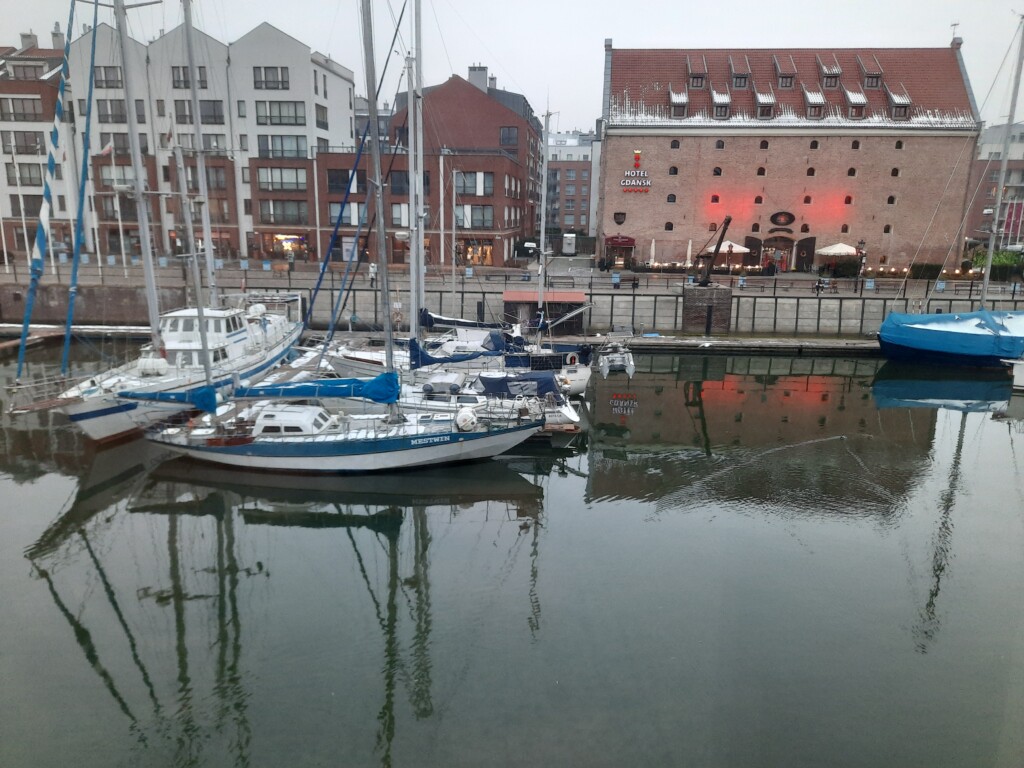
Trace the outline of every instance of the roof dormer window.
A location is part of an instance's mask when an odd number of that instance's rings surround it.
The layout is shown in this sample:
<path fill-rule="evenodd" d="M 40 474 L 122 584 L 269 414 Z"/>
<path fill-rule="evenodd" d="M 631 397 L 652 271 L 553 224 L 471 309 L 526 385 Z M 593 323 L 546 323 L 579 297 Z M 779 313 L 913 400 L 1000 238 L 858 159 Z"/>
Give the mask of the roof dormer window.
<path fill-rule="evenodd" d="M 823 107 L 819 105 L 808 105 L 807 110 L 807 117 L 810 119 L 821 119 L 823 116 Z"/>
<path fill-rule="evenodd" d="M 745 89 L 747 86 L 748 79 L 747 75 L 738 74 L 733 76 L 733 87 L 736 89 Z"/>
<path fill-rule="evenodd" d="M 839 81 L 839 77 L 835 75 L 826 75 L 823 79 L 823 87 L 829 89 L 834 89 L 838 87 Z"/>
<path fill-rule="evenodd" d="M 857 106 L 851 106 L 849 109 L 849 119 L 862 119 L 865 115 L 864 106 Z"/>
<path fill-rule="evenodd" d="M 718 104 L 714 106 L 714 117 L 717 119 L 728 119 L 730 111 L 730 106 L 727 104 Z"/>
<path fill-rule="evenodd" d="M 794 79 L 792 75 L 780 75 L 778 79 L 778 85 L 780 89 L 792 89 L 794 84 Z"/>
<path fill-rule="evenodd" d="M 760 119 L 770 119 L 774 117 L 774 109 L 773 105 L 759 105 L 757 108 L 757 117 Z"/>
<path fill-rule="evenodd" d="M 700 74 L 695 74 L 690 76 L 690 87 L 696 89 L 703 89 L 704 85 L 704 75 Z"/>
<path fill-rule="evenodd" d="M 892 115 L 893 119 L 907 119 L 909 115 L 909 111 L 907 106 L 903 105 L 895 105 L 892 109 Z"/>
<path fill-rule="evenodd" d="M 868 89 L 878 89 L 881 84 L 881 76 L 877 75 L 865 75 L 864 87 Z"/>

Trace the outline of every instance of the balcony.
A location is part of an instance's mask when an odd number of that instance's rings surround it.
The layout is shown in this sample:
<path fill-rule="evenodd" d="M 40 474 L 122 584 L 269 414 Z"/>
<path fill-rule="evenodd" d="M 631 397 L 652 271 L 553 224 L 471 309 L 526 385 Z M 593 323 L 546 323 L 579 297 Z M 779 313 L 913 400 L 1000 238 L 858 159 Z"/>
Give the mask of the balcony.
<path fill-rule="evenodd" d="M 259 218 L 260 224 L 284 225 L 308 225 L 308 215 L 289 213 L 282 213 L 270 214 L 260 213 Z"/>

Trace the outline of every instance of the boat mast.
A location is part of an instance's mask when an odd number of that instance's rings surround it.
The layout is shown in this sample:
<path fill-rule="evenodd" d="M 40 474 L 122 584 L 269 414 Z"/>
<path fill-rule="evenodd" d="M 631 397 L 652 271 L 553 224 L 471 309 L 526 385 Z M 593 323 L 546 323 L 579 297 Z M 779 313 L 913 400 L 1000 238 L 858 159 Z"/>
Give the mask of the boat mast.
<path fill-rule="evenodd" d="M 386 345 L 386 369 L 390 372 L 394 372 L 393 333 L 391 310 L 389 303 L 389 278 L 386 248 L 380 154 L 379 133 L 377 129 L 379 117 L 378 111 L 371 10 L 370 0 L 361 0 L 362 32 L 364 55 L 364 64 L 370 127 L 368 138 L 370 142 L 370 182 L 373 188 L 375 210 L 374 214 L 377 257 L 381 296 L 384 310 L 382 314 Z"/>
<path fill-rule="evenodd" d="M 423 134 L 423 70 L 421 0 L 413 0 L 414 33 L 413 37 L 414 49 L 415 98 L 413 102 L 415 118 L 416 150 L 416 177 L 411 181 L 416 193 L 415 230 L 418 236 L 417 243 L 417 253 L 419 257 L 417 268 L 417 311 L 413 314 L 418 328 L 419 316 L 418 308 L 425 305 L 425 265 L 424 236 L 425 228 L 423 175 L 425 166 L 425 152 Z"/>
<path fill-rule="evenodd" d="M 116 23 L 121 53 L 128 130 L 128 139 L 133 170 L 133 192 L 136 203 L 144 280 L 151 340 L 154 353 L 162 356 L 164 352 L 159 327 L 159 310 L 150 233 L 149 211 L 147 206 L 145 184 L 146 169 L 142 159 L 136 112 L 134 108 L 135 100 L 133 85 L 134 72 L 130 60 L 130 41 L 127 31 L 126 9 L 124 0 L 113 0 Z"/>
<path fill-rule="evenodd" d="M 409 289 L 410 307 L 409 330 L 411 338 L 418 338 L 419 322 L 419 293 L 418 284 L 421 273 L 419 266 L 422 262 L 421 252 L 421 240 L 419 234 L 417 215 L 417 193 L 415 181 L 418 171 L 418 158 L 417 136 L 415 128 L 416 112 L 415 107 L 415 80 L 414 73 L 417 67 L 415 51 L 406 58 L 407 92 L 407 146 L 409 229 L 408 251 L 409 265 Z M 413 26 L 415 26 L 415 17 L 413 16 Z M 412 37 L 415 38 L 415 28 Z"/>
<path fill-rule="evenodd" d="M 1001 226 L 1000 220 L 1004 186 L 1008 167 L 1010 136 L 1015 117 L 1022 70 L 1024 66 L 1024 35 L 1021 34 L 1024 29 L 1024 15 L 1018 25 L 1017 35 L 1018 41 L 1018 58 L 1012 87 L 1010 108 L 1008 121 L 1005 127 L 1002 147 L 999 177 L 996 194 L 994 223 L 989 238 L 980 301 L 980 307 L 985 308 L 988 301 L 988 292 L 996 240 L 1005 225 L 1005 220 Z"/>
<path fill-rule="evenodd" d="M 198 93 L 198 68 L 195 62 L 194 51 L 194 28 L 192 23 L 191 0 L 182 0 L 185 32 L 187 60 L 189 71 L 189 87 L 194 137 L 194 148 L 198 181 L 199 200 L 206 270 L 210 306 L 218 306 L 219 300 L 213 260 L 210 211 L 202 132 L 200 107 Z M 202 287 L 197 284 L 197 303 L 202 303 Z M 193 252 L 195 248 L 194 239 L 189 245 L 187 252 Z"/>
<path fill-rule="evenodd" d="M 538 292 L 538 312 L 543 314 L 544 308 L 545 285 L 546 279 L 546 212 L 548 177 L 548 132 L 551 113 L 547 111 L 544 117 L 544 124 L 542 133 L 541 194 L 540 240 L 539 245 L 540 250 L 538 272 L 539 281 Z M 538 338 L 540 334 L 540 323 L 538 323 Z"/>

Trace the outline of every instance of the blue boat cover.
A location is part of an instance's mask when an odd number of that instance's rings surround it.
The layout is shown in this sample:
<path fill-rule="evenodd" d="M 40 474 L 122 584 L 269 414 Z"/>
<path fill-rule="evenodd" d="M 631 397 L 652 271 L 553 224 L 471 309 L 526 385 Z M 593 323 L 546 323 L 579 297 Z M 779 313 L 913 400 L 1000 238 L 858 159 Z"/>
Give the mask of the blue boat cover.
<path fill-rule="evenodd" d="M 505 353 L 505 343 L 501 333 L 497 331 L 491 331 L 487 339 L 483 342 L 481 351 L 443 357 L 432 356 L 421 347 L 416 339 L 411 338 L 409 342 L 410 367 L 414 369 L 426 366 L 470 361 L 484 356 L 491 357 L 500 356 Z"/>
<path fill-rule="evenodd" d="M 550 393 L 554 395 L 558 403 L 563 400 L 553 371 L 526 371 L 517 375 L 495 376 L 479 376 L 485 394 L 503 397 L 530 396 L 543 397 Z"/>
<path fill-rule="evenodd" d="M 177 403 L 188 405 L 208 413 L 215 413 L 217 406 L 217 400 L 215 388 L 203 386 L 186 391 L 168 392 L 143 392 L 125 391 L 117 393 L 118 397 L 124 399 Z"/>
<path fill-rule="evenodd" d="M 1012 322 L 1017 329 L 1021 312 L 991 311 L 983 309 L 971 312 L 953 312 L 928 315 L 889 313 L 878 332 L 883 351 L 894 348 L 904 357 L 914 355 L 936 359 L 944 357 L 963 362 L 975 361 L 979 364 L 999 365 L 1000 360 L 1006 358 L 1018 358 L 1024 355 L 1024 335 L 1007 326 Z"/>

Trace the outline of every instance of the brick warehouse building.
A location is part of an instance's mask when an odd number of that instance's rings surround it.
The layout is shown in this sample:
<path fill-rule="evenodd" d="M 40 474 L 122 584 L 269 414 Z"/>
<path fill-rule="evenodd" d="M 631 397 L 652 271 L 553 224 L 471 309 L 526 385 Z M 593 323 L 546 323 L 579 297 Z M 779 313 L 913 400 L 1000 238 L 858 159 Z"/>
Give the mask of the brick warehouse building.
<path fill-rule="evenodd" d="M 955 38 L 947 49 L 617 50 L 606 39 L 600 195 L 598 205 L 599 254 L 621 266 L 634 263 L 683 264 L 696 257 L 728 214 L 733 217 L 727 238 L 751 250 L 732 262 L 808 271 L 831 263 L 814 251 L 833 244 L 863 245 L 865 268 L 901 269 L 913 262 L 959 262 L 970 170 L 981 123 L 960 53 L 961 39 Z"/>

